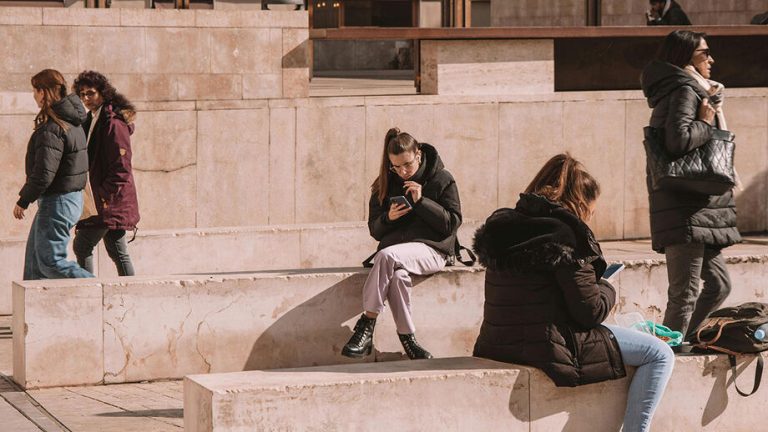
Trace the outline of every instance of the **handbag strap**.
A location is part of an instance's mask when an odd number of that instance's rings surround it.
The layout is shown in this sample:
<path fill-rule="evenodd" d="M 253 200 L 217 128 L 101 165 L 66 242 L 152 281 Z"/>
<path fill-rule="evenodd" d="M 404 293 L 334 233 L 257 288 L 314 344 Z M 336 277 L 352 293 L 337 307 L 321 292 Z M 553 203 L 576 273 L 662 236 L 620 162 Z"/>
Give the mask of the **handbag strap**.
<path fill-rule="evenodd" d="M 761 354 L 757 354 L 757 361 L 754 380 L 752 392 L 748 393 L 743 392 L 739 389 L 735 380 L 736 376 L 736 357 L 733 355 L 729 355 L 729 359 L 730 365 L 734 379 L 734 387 L 740 396 L 747 397 L 755 393 L 759 388 L 761 381 L 763 369 L 763 359 Z"/>

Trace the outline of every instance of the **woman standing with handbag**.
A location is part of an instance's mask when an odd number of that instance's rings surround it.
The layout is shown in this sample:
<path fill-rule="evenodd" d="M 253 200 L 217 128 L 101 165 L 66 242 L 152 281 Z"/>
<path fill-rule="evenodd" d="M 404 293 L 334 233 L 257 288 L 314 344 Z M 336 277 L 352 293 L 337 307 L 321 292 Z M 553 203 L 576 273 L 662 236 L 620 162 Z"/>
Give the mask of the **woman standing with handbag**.
<path fill-rule="evenodd" d="M 647 180 L 649 199 L 652 246 L 654 250 L 666 255 L 669 285 L 668 300 L 663 323 L 672 329 L 680 331 L 688 338 L 709 314 L 720 306 L 731 291 L 731 282 L 721 250 L 742 240 L 737 229 L 735 203 L 732 189 L 721 195 L 707 195 L 664 188 L 654 188 L 649 174 Z M 710 80 L 711 67 L 714 62 L 703 33 L 677 30 L 667 36 L 657 54 L 657 58 L 644 69 L 641 79 L 642 88 L 650 106 L 653 110 L 649 124 L 661 139 L 669 156 L 677 158 L 707 143 L 713 136 L 714 130 L 727 128 L 723 111 L 723 85 Z M 704 280 L 703 289 L 699 288 L 700 280 Z"/>
<path fill-rule="evenodd" d="M 416 342 L 410 302 L 411 274 L 428 275 L 442 270 L 456 249 L 456 233 L 462 219 L 458 188 L 451 174 L 446 170 L 436 149 L 428 144 L 418 142 L 410 135 L 392 127 L 386 134 L 379 174 L 372 186 L 372 195 L 370 199 L 368 224 L 371 235 L 379 242 L 378 250 L 373 259 L 373 266 L 363 287 L 363 313 L 354 328 L 354 333 L 342 350 L 342 355 L 355 358 L 363 357 L 372 353 L 374 327 L 378 315 L 384 310 L 385 302 L 389 304 L 396 323 L 397 334 L 409 359 L 427 359 L 433 356 Z"/>

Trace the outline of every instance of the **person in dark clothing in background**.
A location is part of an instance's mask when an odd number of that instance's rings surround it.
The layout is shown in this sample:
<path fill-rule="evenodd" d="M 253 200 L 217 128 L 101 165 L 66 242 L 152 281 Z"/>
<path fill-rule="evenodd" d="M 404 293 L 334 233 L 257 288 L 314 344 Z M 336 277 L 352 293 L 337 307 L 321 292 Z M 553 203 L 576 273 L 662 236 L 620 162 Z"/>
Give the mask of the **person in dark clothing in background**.
<path fill-rule="evenodd" d="M 514 209 L 502 208 L 493 213 L 475 234 L 474 249 L 481 264 L 486 267 L 483 321 L 474 349 L 474 356 L 505 362 L 529 365 L 542 370 L 559 386 L 576 386 L 626 377 L 625 364 L 637 367 L 629 389 L 623 432 L 649 431 L 654 412 L 662 397 L 674 365 L 674 354 L 666 343 L 652 335 L 632 329 L 603 324 L 616 302 L 616 290 L 603 276 L 607 266 L 600 247 L 587 223 L 592 217 L 600 190 L 598 183 L 580 163 L 567 154 L 560 154 L 550 159 L 533 179 Z"/>
<path fill-rule="evenodd" d="M 23 219 L 27 208 L 33 202 L 37 202 L 38 208 L 33 220 L 26 246 L 23 280 L 71 278 L 86 278 L 94 276 L 73 262 L 67 260 L 67 248 L 70 238 L 70 232 L 81 214 L 83 202 L 82 191 L 86 183 L 88 164 L 85 136 L 80 126 L 86 118 L 85 110 L 75 94 L 67 95 L 67 83 L 59 71 L 46 69 L 32 77 L 33 96 L 40 110 L 34 120 L 34 130 L 28 143 L 25 161 L 26 180 L 13 211 L 15 219 Z"/>
<path fill-rule="evenodd" d="M 355 326 L 353 335 L 343 348 L 342 355 L 357 358 L 370 354 L 373 348 L 373 332 L 377 316 L 383 311 L 386 301 L 391 308 L 399 338 L 409 359 L 427 359 L 433 356 L 415 340 L 415 328 L 411 313 L 410 294 L 412 287 L 411 274 L 426 275 L 438 272 L 453 258 L 456 248 L 456 234 L 462 218 L 458 188 L 452 175 L 446 170 L 436 148 L 429 144 L 418 142 L 410 135 L 394 127 L 387 132 L 378 176 L 372 186 L 372 195 L 370 199 L 368 225 L 372 237 L 379 241 L 378 250 L 373 259 L 373 266 L 363 287 L 363 313 Z"/>
<path fill-rule="evenodd" d="M 89 177 L 91 196 L 86 196 L 95 206 L 95 214 L 83 214 L 84 218 L 78 222 L 73 247 L 79 264 L 89 271 L 93 272 L 93 248 L 103 239 L 107 253 L 115 264 L 119 276 L 131 276 L 135 274 L 127 248 L 126 235 L 128 231 L 134 231 L 140 218 L 135 184 L 132 169 L 132 154 L 130 137 L 134 130 L 135 108 L 122 94 L 118 93 L 105 76 L 91 70 L 80 74 L 72 86 L 90 112 L 83 126 L 87 137 L 90 166 Z"/>
<path fill-rule="evenodd" d="M 692 25 L 688 17 L 678 3 L 673 0 L 650 0 L 651 9 L 646 12 L 647 25 L 651 26 L 662 25 Z"/>
<path fill-rule="evenodd" d="M 653 188 L 647 175 L 652 249 L 666 255 L 669 285 L 668 299 L 663 322 L 666 327 L 682 332 L 689 340 L 704 319 L 724 302 L 731 290 L 731 282 L 721 250 L 740 241 L 741 237 L 737 228 L 736 207 L 732 190 L 715 196 Z M 714 62 L 703 33 L 676 30 L 666 37 L 654 61 L 646 66 L 641 77 L 641 85 L 652 112 L 649 124 L 662 138 L 666 150 L 671 156 L 678 157 L 707 143 L 716 129 L 727 129 L 722 107 L 724 95 L 723 85 L 710 80 L 711 66 Z M 700 290 L 701 279 L 705 282 Z"/>

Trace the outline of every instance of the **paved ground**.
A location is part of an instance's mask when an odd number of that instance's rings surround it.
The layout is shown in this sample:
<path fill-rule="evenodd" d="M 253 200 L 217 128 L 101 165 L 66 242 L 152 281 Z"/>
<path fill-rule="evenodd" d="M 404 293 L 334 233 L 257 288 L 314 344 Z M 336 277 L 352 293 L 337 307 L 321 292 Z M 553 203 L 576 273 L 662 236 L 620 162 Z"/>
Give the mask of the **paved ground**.
<path fill-rule="evenodd" d="M 10 329 L 11 316 L 0 316 L 0 432 L 58 432 L 62 431 L 83 432 L 162 432 L 183 430 L 183 413 L 182 382 L 177 381 L 85 387 L 71 387 L 34 390 L 25 393 L 11 382 L 10 377 L 12 370 L 12 344 Z"/>

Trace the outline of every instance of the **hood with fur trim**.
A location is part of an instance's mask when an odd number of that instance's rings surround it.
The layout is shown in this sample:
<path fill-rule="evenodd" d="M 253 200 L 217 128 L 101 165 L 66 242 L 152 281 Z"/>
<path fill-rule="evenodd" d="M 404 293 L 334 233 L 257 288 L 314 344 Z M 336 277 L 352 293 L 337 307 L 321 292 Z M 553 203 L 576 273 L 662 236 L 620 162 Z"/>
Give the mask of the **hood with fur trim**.
<path fill-rule="evenodd" d="M 520 273 L 551 270 L 564 265 L 581 265 L 592 263 L 598 276 L 602 275 L 606 266 L 599 245 L 587 225 L 571 212 L 562 206 L 536 194 L 521 194 L 515 209 L 503 208 L 495 211 L 475 233 L 473 247 L 481 264 L 490 270 Z"/>

